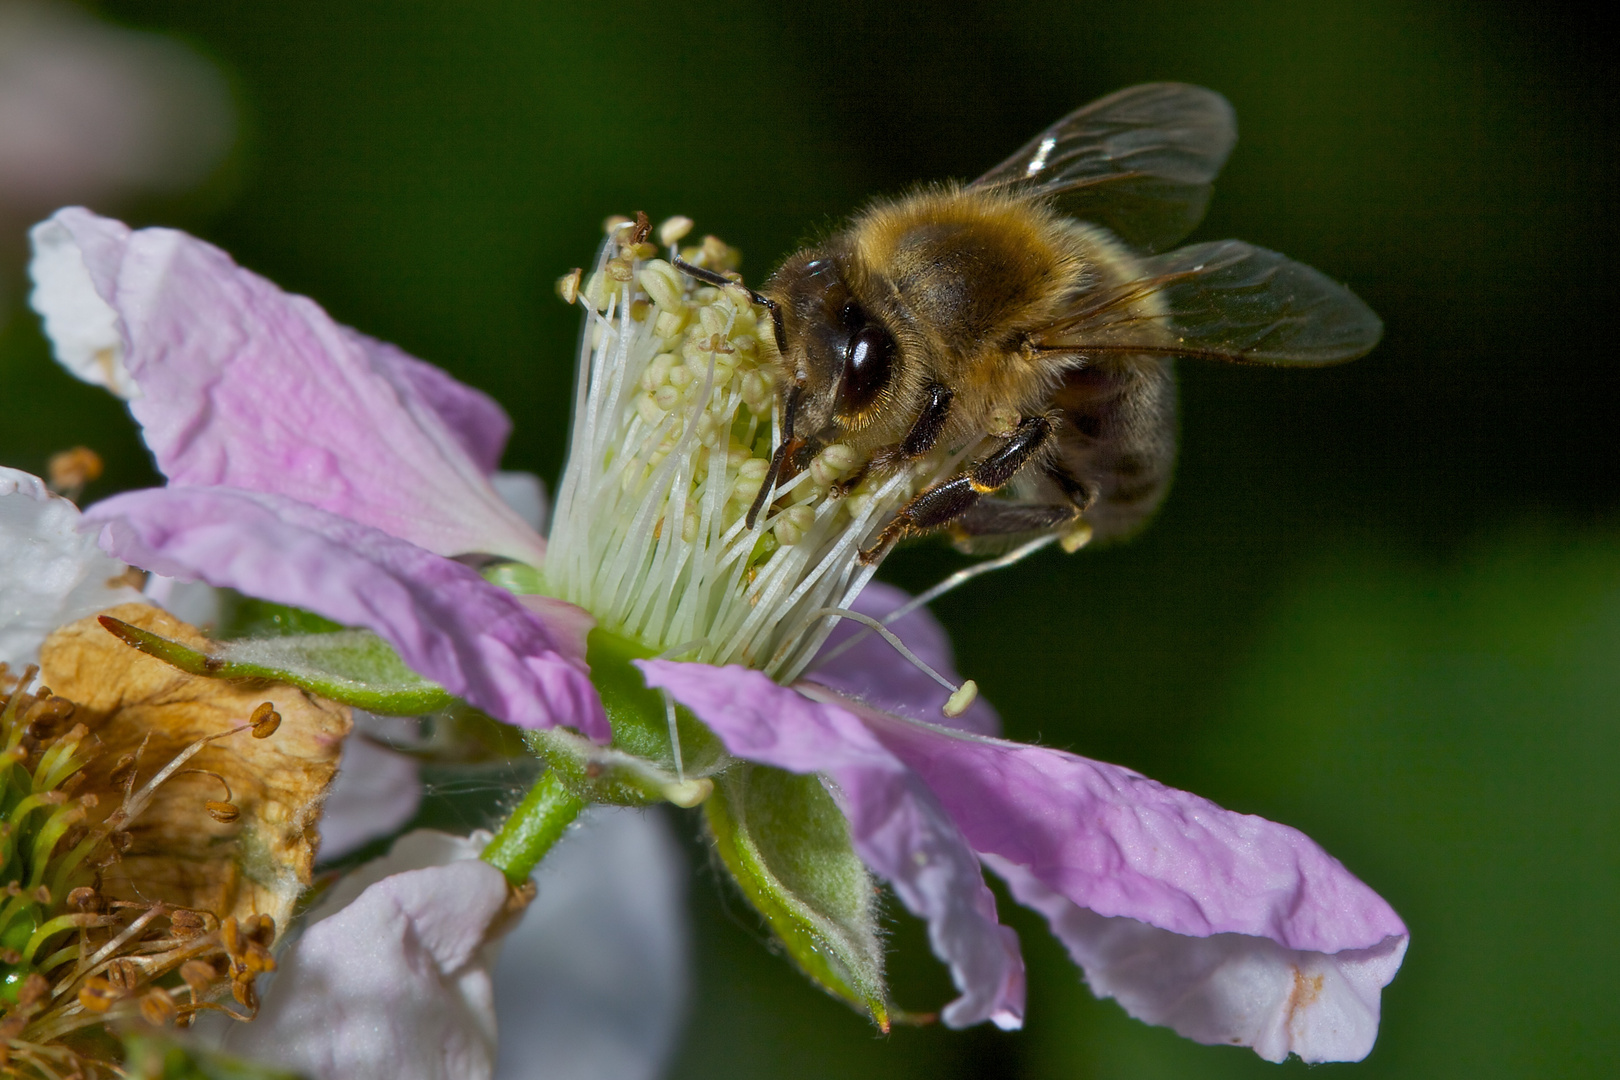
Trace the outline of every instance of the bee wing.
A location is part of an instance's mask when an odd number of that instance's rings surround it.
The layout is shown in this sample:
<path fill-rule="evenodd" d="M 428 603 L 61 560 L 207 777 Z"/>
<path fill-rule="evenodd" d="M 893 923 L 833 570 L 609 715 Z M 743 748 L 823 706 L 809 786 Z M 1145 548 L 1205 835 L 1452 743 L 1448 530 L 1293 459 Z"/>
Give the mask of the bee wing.
<path fill-rule="evenodd" d="M 1234 110 L 1222 96 L 1205 88 L 1176 83 L 1154 83 L 1127 88 L 1076 110 L 1043 131 L 1011 157 L 973 182 L 972 187 L 1003 187 L 1037 196 L 1062 195 L 1065 212 L 1111 229 L 1129 243 L 1159 251 L 1184 239 L 1205 215 L 1213 181 L 1237 140 Z"/>
<path fill-rule="evenodd" d="M 1230 240 L 1192 245 L 1140 261 L 1144 272 L 1137 280 L 1084 293 L 1069 314 L 1031 339 L 1036 348 L 1085 354 L 1125 353 L 1196 357 L 1243 363 L 1308 366 L 1342 362 L 1364 355 L 1374 347 L 1383 332 L 1380 318 L 1348 289 L 1310 267 L 1263 248 Z"/>

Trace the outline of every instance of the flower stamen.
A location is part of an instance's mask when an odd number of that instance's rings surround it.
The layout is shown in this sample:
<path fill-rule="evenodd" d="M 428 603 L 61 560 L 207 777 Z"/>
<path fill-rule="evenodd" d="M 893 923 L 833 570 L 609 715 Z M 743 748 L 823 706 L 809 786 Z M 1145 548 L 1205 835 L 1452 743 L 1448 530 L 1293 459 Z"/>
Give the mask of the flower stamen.
<path fill-rule="evenodd" d="M 953 683 L 910 650 L 899 637 L 878 620 L 859 612 L 844 608 L 831 607 L 810 613 L 812 619 L 846 618 L 861 624 L 870 632 L 876 633 L 891 645 L 903 658 L 951 693 L 941 711 L 948 719 L 960 716 L 977 699 L 978 687 L 974 680 L 968 679 L 959 685 Z"/>
<path fill-rule="evenodd" d="M 696 246 L 677 248 L 691 223 L 667 221 L 658 236 L 670 248 L 666 262 L 627 220 L 615 221 L 592 274 L 564 291 L 587 309 L 570 454 L 559 495 L 545 572 L 548 590 L 591 611 L 602 627 L 655 649 L 701 639 L 694 661 L 759 667 L 779 680 L 790 680 L 807 665 L 833 624 L 805 613 L 849 605 L 874 572 L 858 560 L 862 543 L 911 495 L 968 450 L 941 450 L 897 470 L 863 476 L 864 461 L 848 446 L 829 446 L 786 482 L 773 478 L 770 461 L 786 435 L 777 391 L 783 377 L 769 316 L 736 277 L 737 253 L 712 236 Z M 701 280 L 677 271 L 677 261 L 705 270 Z M 859 477 L 852 490 L 844 491 L 844 477 Z"/>
<path fill-rule="evenodd" d="M 977 563 L 952 573 L 935 585 L 884 616 L 879 622 L 886 627 L 982 574 L 1009 567 L 1060 539 L 1055 533 L 1033 539 L 998 557 Z M 852 648 L 874 631 L 869 628 L 858 632 L 818 657 L 812 669 L 829 663 Z"/>

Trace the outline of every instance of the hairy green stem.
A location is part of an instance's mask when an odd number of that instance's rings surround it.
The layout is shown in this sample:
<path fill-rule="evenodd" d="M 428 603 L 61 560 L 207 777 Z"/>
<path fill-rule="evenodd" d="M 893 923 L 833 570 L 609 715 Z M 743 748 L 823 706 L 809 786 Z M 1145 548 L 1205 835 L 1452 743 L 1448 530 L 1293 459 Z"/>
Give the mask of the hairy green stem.
<path fill-rule="evenodd" d="M 556 772 L 548 769 L 537 781 L 484 850 L 480 857 L 502 871 L 514 886 L 527 880 L 535 868 L 586 805 L 566 788 Z"/>

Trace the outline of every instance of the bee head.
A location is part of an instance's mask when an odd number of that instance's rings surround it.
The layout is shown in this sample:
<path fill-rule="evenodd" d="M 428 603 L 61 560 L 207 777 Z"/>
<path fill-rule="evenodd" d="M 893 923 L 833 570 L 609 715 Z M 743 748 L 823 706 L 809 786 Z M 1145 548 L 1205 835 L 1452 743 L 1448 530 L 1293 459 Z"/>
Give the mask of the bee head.
<path fill-rule="evenodd" d="M 763 291 L 780 317 L 778 340 L 784 377 L 782 439 L 748 517 L 750 528 L 774 483 L 791 478 L 826 444 L 844 430 L 861 428 L 878 410 L 895 371 L 898 346 L 892 333 L 862 305 L 850 288 L 835 254 L 810 249 L 794 256 L 773 275 Z"/>
<path fill-rule="evenodd" d="M 827 428 L 856 429 L 865 426 L 880 407 L 897 367 L 898 346 L 892 332 L 862 304 L 849 287 L 838 256 L 809 250 L 794 257 L 773 276 L 766 290 L 776 298 L 783 308 L 786 347 L 783 358 L 790 398 L 794 387 L 799 391 L 791 424 L 792 435 L 800 439 L 826 441 L 837 434 Z"/>

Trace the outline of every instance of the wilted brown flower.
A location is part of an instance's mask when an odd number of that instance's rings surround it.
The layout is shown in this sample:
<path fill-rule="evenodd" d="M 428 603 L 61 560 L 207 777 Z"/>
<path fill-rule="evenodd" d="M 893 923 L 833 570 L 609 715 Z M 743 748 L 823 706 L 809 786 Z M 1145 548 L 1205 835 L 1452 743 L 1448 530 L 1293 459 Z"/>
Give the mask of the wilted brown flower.
<path fill-rule="evenodd" d="M 234 1010 L 219 1001 L 228 994 L 251 1015 L 257 1009 L 256 977 L 275 969 L 272 947 L 312 875 L 320 804 L 336 771 L 341 741 L 351 725 L 348 710 L 275 683 L 213 680 L 181 672 L 128 646 L 91 618 L 60 628 L 43 644 L 38 685 L 31 670 L 18 680 L 0 670 L 0 790 L 11 815 L 0 836 L 0 1075 L 97 1075 L 105 1054 L 84 1050 L 80 1030 L 111 1022 L 187 1027 L 200 1009 Z M 129 603 L 109 614 L 187 645 L 207 646 L 200 632 L 154 608 Z"/>
<path fill-rule="evenodd" d="M 159 899 L 176 906 L 244 919 L 264 913 L 284 926 L 314 867 L 320 802 L 336 771 L 341 741 L 351 727 L 348 711 L 287 686 L 213 680 L 184 673 L 125 645 L 91 617 L 63 627 L 49 637 L 41 649 L 42 679 L 59 695 L 77 704 L 73 719 L 101 741 L 102 751 L 86 768 L 85 790 L 101 793 L 101 819 L 117 811 L 125 777 L 112 775 L 125 754 L 136 755 L 135 788 L 200 738 L 219 735 L 267 713 L 259 711 L 267 701 L 282 720 L 273 738 L 233 738 L 209 743 L 153 793 L 149 806 L 126 828 L 132 843 L 118 867 L 106 870 L 103 892 L 115 898 L 144 901 Z M 115 608 L 106 614 L 191 646 L 206 648 L 205 636 L 158 609 L 133 603 Z M 220 794 L 219 778 L 223 778 L 238 814 L 234 821 L 222 822 L 207 809 Z"/>

